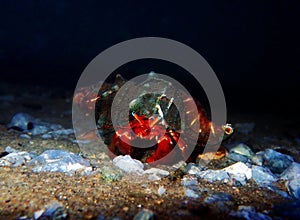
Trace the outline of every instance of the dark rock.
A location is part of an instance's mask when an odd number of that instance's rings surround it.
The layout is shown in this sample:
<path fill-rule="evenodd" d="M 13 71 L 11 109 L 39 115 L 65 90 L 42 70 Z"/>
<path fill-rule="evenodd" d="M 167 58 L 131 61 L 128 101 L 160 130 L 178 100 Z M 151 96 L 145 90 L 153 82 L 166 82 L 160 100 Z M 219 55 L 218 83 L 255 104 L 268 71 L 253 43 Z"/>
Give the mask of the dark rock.
<path fill-rule="evenodd" d="M 294 160 L 291 156 L 283 154 L 272 149 L 266 149 L 264 155 L 264 165 L 266 166 L 274 173 L 280 174 L 281 173 L 287 168 L 289 167 L 289 166 Z"/>
<path fill-rule="evenodd" d="M 250 157 L 254 156 L 254 153 L 250 147 L 245 144 L 241 143 L 235 146 L 230 148 L 229 153 L 233 153 L 238 154 L 244 156 L 248 158 L 252 158 Z"/>
<path fill-rule="evenodd" d="M 299 199 L 300 199 L 300 164 L 295 162 L 294 162 L 282 173 L 280 178 L 284 180 L 287 180 L 286 185 L 287 188 L 291 196 L 292 195 L 294 198 Z"/>
<path fill-rule="evenodd" d="M 229 211 L 230 210 L 229 207 L 233 205 L 233 197 L 229 194 L 221 192 L 213 194 L 207 196 L 204 200 L 204 202 L 215 209 L 219 212 Z"/>
<path fill-rule="evenodd" d="M 274 215 L 283 219 L 300 219 L 300 200 L 293 200 L 275 206 L 272 212 Z"/>
<path fill-rule="evenodd" d="M 269 169 L 265 167 L 262 167 L 254 165 L 252 167 L 252 177 L 256 183 L 260 186 L 262 186 L 269 185 L 278 180 L 278 179 Z"/>
<path fill-rule="evenodd" d="M 256 212 L 254 208 L 250 206 L 239 206 L 238 209 L 238 211 L 234 212 L 233 210 L 230 214 L 230 215 L 236 217 L 248 220 L 272 220 L 272 218 L 271 217 L 267 215 L 262 213 Z"/>
<path fill-rule="evenodd" d="M 52 124 L 44 122 L 36 118 L 35 118 L 28 114 L 24 113 L 16 113 L 11 120 L 11 122 L 7 125 L 8 129 L 14 129 L 20 131 L 30 132 L 33 135 L 38 135 L 43 134 L 47 132 L 62 129 L 62 126 L 57 124 Z"/>
<path fill-rule="evenodd" d="M 15 129 L 21 131 L 23 131 L 30 130 L 30 129 L 32 125 L 33 120 L 34 122 L 34 118 L 28 114 L 24 113 L 17 113 L 12 117 L 11 122 L 6 126 L 10 129 Z"/>
<path fill-rule="evenodd" d="M 53 202 L 47 205 L 46 204 L 46 209 L 43 213 L 38 219 L 49 219 L 62 220 L 67 218 L 67 214 L 64 209 L 61 203 L 54 201 Z"/>
<path fill-rule="evenodd" d="M 140 210 L 134 217 L 134 220 L 153 220 L 154 218 L 154 214 L 151 210 L 147 209 L 143 208 L 145 209 Z"/>
<path fill-rule="evenodd" d="M 249 161 L 249 157 L 248 159 L 246 156 L 231 152 L 231 153 L 228 154 L 227 157 L 232 160 L 238 162 L 240 161 L 246 163 Z"/>
<path fill-rule="evenodd" d="M 200 166 L 193 163 L 190 163 L 186 165 L 184 171 L 187 174 L 195 175 L 199 175 L 202 170 L 203 172 L 204 168 Z"/>

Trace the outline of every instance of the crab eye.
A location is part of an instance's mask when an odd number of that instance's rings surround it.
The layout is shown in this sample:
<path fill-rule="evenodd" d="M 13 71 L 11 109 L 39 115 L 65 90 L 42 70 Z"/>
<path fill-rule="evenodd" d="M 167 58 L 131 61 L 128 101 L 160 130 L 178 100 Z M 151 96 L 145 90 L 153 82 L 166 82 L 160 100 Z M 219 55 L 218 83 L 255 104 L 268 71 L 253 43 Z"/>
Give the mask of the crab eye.
<path fill-rule="evenodd" d="M 233 133 L 233 129 L 231 125 L 229 124 L 228 124 L 223 127 L 225 134 L 229 135 Z"/>

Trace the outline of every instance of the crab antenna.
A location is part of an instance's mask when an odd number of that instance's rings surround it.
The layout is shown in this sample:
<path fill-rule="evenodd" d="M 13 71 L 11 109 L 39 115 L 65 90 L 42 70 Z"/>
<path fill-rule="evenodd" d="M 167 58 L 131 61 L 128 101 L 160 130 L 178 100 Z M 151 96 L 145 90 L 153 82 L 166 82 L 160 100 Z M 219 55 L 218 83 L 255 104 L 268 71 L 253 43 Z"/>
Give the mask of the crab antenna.
<path fill-rule="evenodd" d="M 156 117 L 154 121 L 150 124 L 150 128 L 154 128 L 153 127 L 160 119 L 160 117 Z"/>
<path fill-rule="evenodd" d="M 139 117 L 135 112 L 132 112 L 132 116 L 141 124 L 142 124 L 142 122 Z"/>

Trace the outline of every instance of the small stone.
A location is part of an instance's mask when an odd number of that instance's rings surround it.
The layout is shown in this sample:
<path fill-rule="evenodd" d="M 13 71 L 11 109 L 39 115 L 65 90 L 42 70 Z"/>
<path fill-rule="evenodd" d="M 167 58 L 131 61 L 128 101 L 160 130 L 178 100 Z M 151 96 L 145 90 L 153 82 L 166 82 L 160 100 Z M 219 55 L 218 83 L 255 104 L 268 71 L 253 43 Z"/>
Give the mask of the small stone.
<path fill-rule="evenodd" d="M 274 207 L 273 211 L 275 215 L 280 217 L 283 219 L 300 219 L 300 201 L 299 199 L 297 200 L 290 200 L 286 202 L 279 204 Z"/>
<path fill-rule="evenodd" d="M 158 195 L 161 196 L 166 192 L 166 189 L 162 186 L 160 186 L 158 190 Z"/>
<path fill-rule="evenodd" d="M 123 176 L 122 172 L 118 169 L 112 166 L 104 166 L 99 169 L 99 171 L 102 177 L 106 182 L 119 181 Z"/>
<path fill-rule="evenodd" d="M 161 177 L 160 177 L 155 174 L 151 174 L 148 176 L 148 180 L 152 181 L 156 181 L 161 180 Z"/>
<path fill-rule="evenodd" d="M 213 207 L 219 211 L 228 211 L 229 209 L 228 207 L 232 205 L 233 203 L 233 197 L 229 194 L 221 192 L 217 192 L 219 193 L 214 193 L 207 196 L 204 201 L 207 205 L 208 204 Z"/>
<path fill-rule="evenodd" d="M 12 153 L 19 152 L 13 148 L 9 146 L 8 145 L 5 149 L 5 152 L 10 153 Z"/>
<path fill-rule="evenodd" d="M 24 152 L 24 151 L 22 152 L 14 152 L 10 153 L 7 155 L 1 158 L 0 159 L 0 166 L 7 166 L 16 167 L 24 165 L 29 161 L 31 160 L 31 156 L 28 152 Z"/>
<path fill-rule="evenodd" d="M 246 163 L 249 161 L 249 157 L 248 159 L 246 156 L 231 152 L 227 155 L 227 159 L 228 158 L 236 162 L 240 161 Z"/>
<path fill-rule="evenodd" d="M 21 134 L 19 137 L 23 139 L 31 139 L 31 136 L 27 134 Z"/>
<path fill-rule="evenodd" d="M 48 134 L 44 134 L 40 137 L 45 140 L 53 138 L 52 137 L 52 135 L 51 135 L 47 133 Z"/>
<path fill-rule="evenodd" d="M 188 164 L 185 168 L 185 173 L 188 174 L 195 175 L 199 175 L 200 173 L 203 169 L 196 165 L 191 163 L 192 164 Z"/>
<path fill-rule="evenodd" d="M 113 159 L 113 164 L 122 170 L 129 173 L 136 173 L 140 175 L 142 175 L 144 172 L 143 167 L 144 169 L 144 167 L 143 163 L 138 160 L 132 159 L 129 154 L 124 156 L 120 155 L 122 156 L 117 156 L 117 157 Z"/>
<path fill-rule="evenodd" d="M 297 199 L 300 199 L 300 164 L 295 162 L 294 162 L 282 173 L 280 178 L 284 180 L 287 180 L 286 185 L 290 195 Z"/>
<path fill-rule="evenodd" d="M 66 173 L 71 174 L 75 171 L 79 170 L 83 170 L 88 167 L 90 166 L 89 162 L 84 159 L 80 156 L 73 153 L 62 150 L 47 150 L 40 155 L 31 160 L 28 164 L 34 167 L 31 169 L 35 172 L 62 172 Z"/>
<path fill-rule="evenodd" d="M 30 125 L 32 125 L 32 120 L 33 122 L 34 118 L 28 114 L 24 113 L 17 113 L 12 117 L 11 122 L 6 126 L 10 129 L 15 129 L 21 131 L 25 131 L 30 129 Z"/>
<path fill-rule="evenodd" d="M 146 170 L 145 169 L 144 174 L 154 174 L 160 176 L 168 176 L 170 174 L 169 171 L 164 170 L 156 168 L 151 168 Z"/>
<path fill-rule="evenodd" d="M 195 199 L 200 197 L 199 193 L 198 195 L 194 190 L 189 189 L 185 189 L 185 195 L 190 198 L 194 198 Z"/>
<path fill-rule="evenodd" d="M 289 166 L 294 160 L 291 156 L 283 154 L 272 149 L 266 149 L 264 155 L 264 165 L 266 166 L 274 173 L 280 174 L 281 173 L 287 168 L 289 167 Z"/>
<path fill-rule="evenodd" d="M 229 201 L 233 200 L 232 196 L 229 194 L 221 192 L 217 192 L 219 193 L 212 194 L 207 197 L 206 196 L 205 203 L 211 203 L 221 201 Z"/>
<path fill-rule="evenodd" d="M 225 171 L 232 175 L 240 174 L 244 174 L 245 176 L 248 180 L 252 178 L 252 172 L 251 168 L 248 167 L 245 163 L 241 162 L 238 162 L 234 164 L 223 169 Z"/>
<path fill-rule="evenodd" d="M 250 147 L 243 143 L 241 143 L 237 145 L 230 149 L 229 152 L 232 153 L 238 154 L 244 156 L 248 158 L 251 158 L 254 154 L 254 153 Z"/>
<path fill-rule="evenodd" d="M 57 124 L 52 124 L 45 122 L 43 122 L 39 119 L 35 118 L 28 114 L 24 113 L 17 113 L 12 117 L 11 122 L 7 125 L 8 129 L 14 129 L 20 131 L 30 132 L 33 136 L 43 134 L 48 132 L 57 130 L 62 129 L 62 126 Z"/>
<path fill-rule="evenodd" d="M 196 177 L 190 175 L 186 175 L 182 178 L 181 182 L 181 186 L 182 185 L 186 187 L 192 186 L 196 186 L 198 185 L 198 181 Z"/>
<path fill-rule="evenodd" d="M 61 136 L 63 135 L 67 136 L 71 134 L 74 134 L 74 130 L 72 129 L 58 129 L 60 130 L 56 130 L 51 132 L 50 133 L 55 136 Z"/>
<path fill-rule="evenodd" d="M 67 218 L 67 214 L 64 209 L 61 203 L 57 202 L 58 201 L 54 201 L 46 205 L 46 209 L 44 213 L 41 215 L 40 219 L 57 219 L 62 220 Z"/>
<path fill-rule="evenodd" d="M 134 220 L 153 220 L 154 218 L 154 214 L 151 210 L 147 209 L 143 208 L 145 209 L 140 210 L 134 217 Z"/>
<path fill-rule="evenodd" d="M 290 180 L 295 178 L 299 178 L 300 180 L 300 163 L 294 162 L 280 175 L 280 177 L 281 179 L 286 180 Z"/>
<path fill-rule="evenodd" d="M 245 163 L 241 162 L 238 162 L 234 164 L 223 169 L 225 171 L 228 173 L 232 181 L 233 185 L 238 186 L 242 186 L 246 185 L 247 182 L 246 181 L 252 178 L 252 171 Z"/>
<path fill-rule="evenodd" d="M 256 183 L 260 186 L 262 186 L 269 185 L 278 180 L 276 176 L 267 168 L 266 167 L 262 167 L 254 165 L 252 167 L 252 177 Z"/>
<path fill-rule="evenodd" d="M 204 170 L 206 171 L 201 171 L 199 175 L 196 176 L 199 178 L 200 178 L 204 179 L 209 182 L 213 182 L 218 181 L 225 183 L 229 182 L 230 178 L 227 172 L 223 170 Z"/>
<path fill-rule="evenodd" d="M 256 153 L 251 159 L 253 164 L 260 166 L 263 166 L 264 160 L 264 151 L 260 151 Z"/>

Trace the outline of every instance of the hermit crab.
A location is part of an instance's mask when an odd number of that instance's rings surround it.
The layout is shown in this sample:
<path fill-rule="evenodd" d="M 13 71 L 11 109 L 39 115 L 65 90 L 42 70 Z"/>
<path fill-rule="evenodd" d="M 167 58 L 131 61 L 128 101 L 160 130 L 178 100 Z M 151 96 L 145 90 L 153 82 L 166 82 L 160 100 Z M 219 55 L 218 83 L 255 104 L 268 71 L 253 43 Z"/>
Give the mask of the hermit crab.
<path fill-rule="evenodd" d="M 129 155 L 144 162 L 153 163 L 160 161 L 164 163 L 168 163 L 172 161 L 186 159 L 195 160 L 195 158 L 207 144 L 213 145 L 213 142 L 207 143 L 210 134 L 215 137 L 217 142 L 218 137 L 229 136 L 233 133 L 233 129 L 230 124 L 220 125 L 216 125 L 209 120 L 206 112 L 200 102 L 196 101 L 183 89 L 179 89 L 169 77 L 164 78 L 162 75 L 151 72 L 144 78 L 126 81 L 122 76 L 117 75 L 114 83 L 103 83 L 95 98 L 89 99 L 90 92 L 82 90 L 81 94 L 74 97 L 81 102 L 85 102 L 87 106 L 91 105 L 95 105 L 95 115 L 98 131 L 105 143 L 108 147 L 111 157 L 118 155 Z"/>

